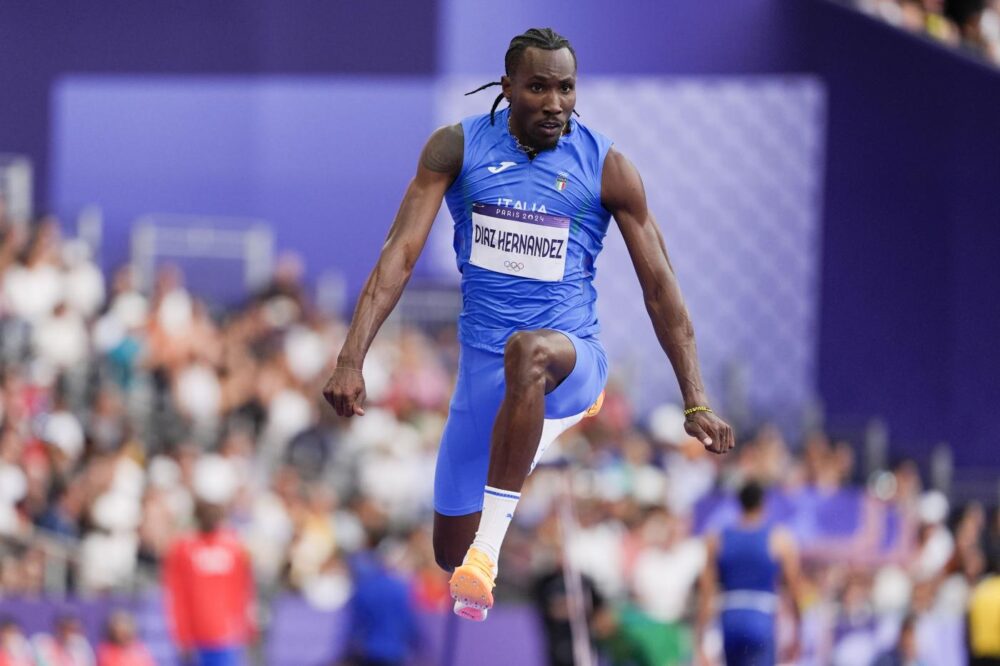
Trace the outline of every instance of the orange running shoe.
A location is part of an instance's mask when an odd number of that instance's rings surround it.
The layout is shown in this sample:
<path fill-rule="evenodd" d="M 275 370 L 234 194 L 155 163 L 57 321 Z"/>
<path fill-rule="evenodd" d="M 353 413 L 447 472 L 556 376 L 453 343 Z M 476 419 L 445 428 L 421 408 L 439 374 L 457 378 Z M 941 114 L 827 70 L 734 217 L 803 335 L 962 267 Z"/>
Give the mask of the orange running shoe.
<path fill-rule="evenodd" d="M 449 584 L 451 595 L 455 600 L 454 612 L 462 618 L 474 621 L 484 621 L 494 602 L 492 591 L 495 585 L 497 568 L 489 556 L 476 548 L 470 547 L 461 566 L 454 571 Z"/>

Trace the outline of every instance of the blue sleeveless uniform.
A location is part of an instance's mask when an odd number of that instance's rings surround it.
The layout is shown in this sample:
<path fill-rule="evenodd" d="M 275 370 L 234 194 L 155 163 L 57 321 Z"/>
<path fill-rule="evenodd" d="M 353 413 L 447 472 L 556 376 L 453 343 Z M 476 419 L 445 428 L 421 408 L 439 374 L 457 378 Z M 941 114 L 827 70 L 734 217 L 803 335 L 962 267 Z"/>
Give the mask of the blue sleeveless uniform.
<path fill-rule="evenodd" d="M 607 358 L 597 337 L 596 292 L 593 286 L 596 257 L 601 250 L 611 214 L 601 205 L 602 169 L 611 141 L 574 120 L 555 148 L 543 151 L 530 161 L 508 130 L 509 108 L 498 112 L 492 125 L 488 114 L 463 119 L 464 151 L 462 170 L 445 195 L 454 224 L 454 245 L 464 301 L 458 328 L 461 351 L 458 375 L 438 458 L 435 480 L 435 511 L 445 515 L 463 515 L 481 510 L 493 422 L 504 394 L 503 353 L 508 338 L 516 331 L 546 329 L 560 331 L 573 343 L 577 353 L 575 369 L 556 389 L 546 395 L 545 419 L 567 419 L 580 414 L 596 401 L 607 379 Z"/>
<path fill-rule="evenodd" d="M 780 567 L 770 552 L 769 544 L 771 530 L 767 524 L 755 528 L 729 527 L 722 532 L 717 562 L 720 585 L 722 589 L 721 604 L 722 608 L 721 621 L 727 666 L 771 666 L 776 660 L 775 637 L 775 619 L 778 603 L 777 595 Z"/>

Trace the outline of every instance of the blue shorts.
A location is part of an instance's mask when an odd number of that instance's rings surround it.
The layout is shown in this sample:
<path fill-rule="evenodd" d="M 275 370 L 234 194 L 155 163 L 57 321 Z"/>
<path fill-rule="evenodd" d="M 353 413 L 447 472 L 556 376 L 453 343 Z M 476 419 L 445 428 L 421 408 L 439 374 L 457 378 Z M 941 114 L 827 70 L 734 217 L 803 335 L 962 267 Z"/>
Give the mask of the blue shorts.
<path fill-rule="evenodd" d="M 223 647 L 221 648 L 198 648 L 196 651 L 196 662 L 198 666 L 244 666 L 245 662 L 243 649 L 239 647 Z"/>
<path fill-rule="evenodd" d="M 505 391 L 504 356 L 462 345 L 457 380 L 437 459 L 434 492 L 435 512 L 453 517 L 481 511 L 486 481 L 493 424 Z M 608 368 L 606 352 L 596 337 L 583 338 L 561 331 L 573 344 L 576 351 L 576 362 L 572 371 L 545 399 L 545 425 L 535 458 L 535 463 L 547 447 L 557 436 L 580 420 L 584 412 L 596 402 L 606 383 Z"/>
<path fill-rule="evenodd" d="M 721 621 L 724 649 L 727 666 L 773 666 L 776 662 L 775 615 L 752 610 L 724 610 L 721 614 Z"/>

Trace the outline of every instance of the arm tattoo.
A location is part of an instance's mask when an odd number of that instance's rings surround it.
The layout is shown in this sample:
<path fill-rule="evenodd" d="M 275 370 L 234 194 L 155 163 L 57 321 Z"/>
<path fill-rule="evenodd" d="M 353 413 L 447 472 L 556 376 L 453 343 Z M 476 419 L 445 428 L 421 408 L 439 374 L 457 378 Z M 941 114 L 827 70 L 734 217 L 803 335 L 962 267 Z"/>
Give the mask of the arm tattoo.
<path fill-rule="evenodd" d="M 464 135 L 460 123 L 437 130 L 425 146 L 420 159 L 421 165 L 431 171 L 457 175 L 462 165 L 464 149 Z"/>

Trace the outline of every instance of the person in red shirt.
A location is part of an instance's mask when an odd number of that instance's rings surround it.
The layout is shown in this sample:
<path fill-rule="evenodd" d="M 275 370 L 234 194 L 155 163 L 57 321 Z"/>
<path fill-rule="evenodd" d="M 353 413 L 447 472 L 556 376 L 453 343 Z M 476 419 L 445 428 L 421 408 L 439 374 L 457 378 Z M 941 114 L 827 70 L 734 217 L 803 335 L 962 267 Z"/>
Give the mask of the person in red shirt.
<path fill-rule="evenodd" d="M 107 621 L 105 639 L 98 648 L 97 661 L 97 666 L 155 666 L 155 662 L 146 647 L 137 637 L 134 623 L 130 614 L 122 610 L 112 612 Z"/>
<path fill-rule="evenodd" d="M 186 662 L 200 666 L 242 666 L 245 662 L 244 649 L 256 634 L 252 616 L 254 605 L 254 583 L 249 555 L 235 533 L 223 527 L 227 504 L 235 492 L 238 481 L 230 464 L 219 456 L 207 456 L 196 465 L 193 484 L 197 501 L 195 511 L 198 528 L 196 532 L 180 538 L 171 545 L 166 556 L 163 573 L 167 611 L 174 640 Z"/>

